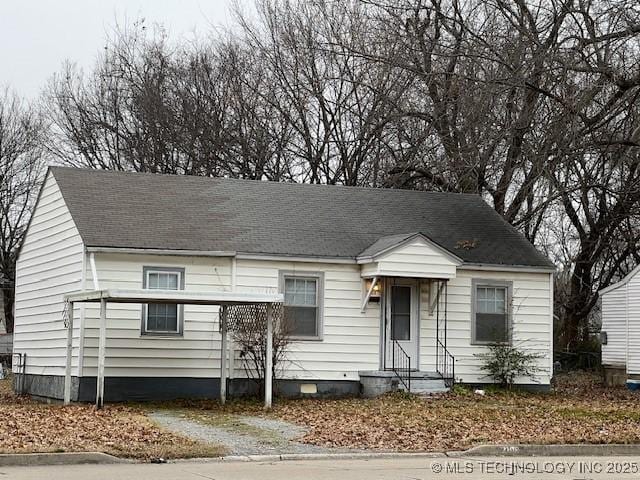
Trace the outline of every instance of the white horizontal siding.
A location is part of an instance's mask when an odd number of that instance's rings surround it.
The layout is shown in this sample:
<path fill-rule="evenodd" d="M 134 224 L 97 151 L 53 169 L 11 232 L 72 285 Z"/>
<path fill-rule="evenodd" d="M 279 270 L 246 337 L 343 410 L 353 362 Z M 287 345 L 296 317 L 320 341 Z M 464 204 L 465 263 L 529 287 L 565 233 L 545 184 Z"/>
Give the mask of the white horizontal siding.
<path fill-rule="evenodd" d="M 278 292 L 279 271 L 324 272 L 323 340 L 319 341 L 297 341 L 290 343 L 282 377 L 293 379 L 320 380 L 358 380 L 358 371 L 379 369 L 380 304 L 371 303 L 361 312 L 363 289 L 360 269 L 357 265 L 238 260 L 236 270 L 236 291 L 250 293 Z M 184 336 L 175 338 L 140 336 L 141 305 L 110 304 L 108 310 L 108 330 L 106 372 L 108 376 L 150 376 L 219 377 L 220 341 L 217 322 L 217 307 L 185 306 Z M 487 381 L 478 368 L 478 361 L 473 355 L 486 349 L 471 345 L 471 278 L 497 279 L 513 281 L 514 333 L 516 341 L 528 350 L 542 353 L 540 382 L 549 383 L 551 323 L 549 274 L 459 271 L 457 278 L 450 281 L 448 292 L 448 345 L 456 360 L 456 376 L 467 382 Z M 191 290 L 229 290 L 231 286 L 231 259 L 102 254 L 95 256 L 101 288 L 141 288 L 143 266 L 185 267 L 185 287 Z M 435 317 L 428 313 L 428 284 L 422 282 L 421 305 L 422 316 L 420 346 L 421 370 L 435 370 Z M 87 306 L 86 315 L 84 375 L 95 375 L 98 340 L 98 307 Z M 242 360 L 236 355 L 234 376 L 243 376 Z"/>
<path fill-rule="evenodd" d="M 137 377 L 147 376 L 162 377 L 218 377 L 220 366 L 220 335 L 218 331 L 218 306 L 184 305 L 184 334 L 178 337 L 141 335 L 142 308 L 141 304 L 123 304 L 109 303 L 107 310 L 107 336 L 105 366 L 105 375 Z M 143 284 L 143 268 L 149 266 L 185 268 L 185 290 L 210 292 L 231 290 L 231 262 L 229 258 L 97 253 L 95 258 L 98 281 L 101 289 L 141 289 Z M 86 311 L 83 376 L 96 376 L 99 330 L 99 307 L 95 304 L 87 304 Z M 87 278 L 91 278 L 90 266 L 87 265 Z"/>
<path fill-rule="evenodd" d="M 607 334 L 607 344 L 602 345 L 602 364 L 608 366 L 626 366 L 627 332 L 627 286 L 626 284 L 601 296 L 601 307 L 602 325 L 601 330 Z"/>
<path fill-rule="evenodd" d="M 552 348 L 551 341 L 551 322 L 550 275 L 546 273 L 519 273 L 458 270 L 456 278 L 449 281 L 448 287 L 447 326 L 447 348 L 455 358 L 455 377 L 469 383 L 490 381 L 480 369 L 480 361 L 475 355 L 486 351 L 486 347 L 471 344 L 471 322 L 472 310 L 471 299 L 472 279 L 487 279 L 513 282 L 513 331 L 514 343 L 526 350 L 544 355 L 537 363 L 540 371 L 535 380 L 544 384 L 549 384 Z M 429 313 L 429 284 L 423 280 L 421 291 L 421 333 L 420 344 L 421 370 L 433 371 L 435 367 L 436 312 Z M 532 379 L 519 379 L 519 383 L 531 383 Z M 440 304 L 440 315 L 444 315 L 444 305 Z"/>
<path fill-rule="evenodd" d="M 82 272 L 83 244 L 56 182 L 52 175 L 48 174 L 46 178 L 22 247 L 16 268 L 16 290 L 14 352 L 26 354 L 26 374 L 63 375 L 66 356 L 66 331 L 63 321 L 63 295 L 80 289 Z M 77 375 L 77 358 L 79 329 L 76 321 L 74 333 L 72 375 Z M 15 362 L 14 370 L 18 368 Z"/>
<path fill-rule="evenodd" d="M 371 304 L 363 314 L 360 310 L 362 299 L 362 282 L 358 266 L 328 264 L 237 260 L 236 291 L 259 293 L 278 291 L 279 270 L 312 271 L 324 271 L 324 325 L 322 341 L 300 341 L 290 344 L 284 374 L 286 378 L 357 380 L 359 370 L 377 369 L 379 362 L 379 305 Z M 136 304 L 109 304 L 107 314 L 106 376 L 150 376 L 219 377 L 220 359 L 220 335 L 218 331 L 217 307 L 184 305 L 184 333 L 182 337 L 153 337 L 140 335 L 141 306 Z M 96 265 L 100 288 L 141 288 L 143 266 L 185 267 L 185 289 L 199 291 L 227 291 L 231 289 L 231 260 L 224 258 L 205 258 L 104 254 L 96 254 Z M 92 376 L 96 374 L 98 339 L 98 305 L 87 305 L 86 310 L 83 375 Z M 235 377 L 244 375 L 241 359 L 236 355 Z"/>
<path fill-rule="evenodd" d="M 420 278 L 435 278 L 448 279 L 456 277 L 456 263 L 438 249 L 422 239 L 417 238 L 412 241 L 376 258 L 372 264 L 365 264 L 363 276 L 375 275 Z"/>
<path fill-rule="evenodd" d="M 371 302 L 362 313 L 363 284 L 359 265 L 238 260 L 237 265 L 237 290 L 241 292 L 262 293 L 278 291 L 279 270 L 302 272 L 324 272 L 324 280 L 323 337 L 322 341 L 298 341 L 290 344 L 283 377 L 292 379 L 325 380 L 359 380 L 358 371 L 379 369 L 380 306 Z"/>

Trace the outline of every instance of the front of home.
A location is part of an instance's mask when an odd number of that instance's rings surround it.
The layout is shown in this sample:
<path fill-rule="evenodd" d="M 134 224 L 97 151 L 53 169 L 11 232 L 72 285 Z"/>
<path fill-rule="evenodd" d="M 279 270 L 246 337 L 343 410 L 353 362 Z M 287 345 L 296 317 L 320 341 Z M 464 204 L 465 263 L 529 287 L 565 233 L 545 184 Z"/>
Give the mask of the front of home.
<path fill-rule="evenodd" d="M 466 195 L 94 171 L 64 168 L 49 169 L 17 263 L 14 368 L 23 391 L 40 397 L 63 398 L 65 372 L 73 378 L 72 400 L 93 401 L 100 368 L 100 304 L 74 302 L 70 335 L 65 328 L 65 296 L 86 292 L 138 292 L 131 302 L 147 291 L 184 293 L 185 303 L 110 303 L 106 315 L 103 354 L 106 401 L 219 396 L 223 360 L 230 394 L 246 392 L 250 388 L 244 354 L 232 340 L 223 349 L 219 323 L 220 299 L 229 293 L 257 299 L 261 295 L 281 295 L 292 320 L 289 344 L 276 376 L 275 392 L 287 395 L 331 395 L 373 393 L 394 387 L 431 390 L 452 382 L 487 383 L 476 354 L 485 352 L 488 344 L 505 341 L 539 354 L 537 377 L 519 379 L 519 383 L 548 387 L 552 373 L 553 266 L 477 196 Z M 211 304 L 188 302 L 200 295 L 211 295 Z M 67 337 L 70 355 L 67 369 Z"/>

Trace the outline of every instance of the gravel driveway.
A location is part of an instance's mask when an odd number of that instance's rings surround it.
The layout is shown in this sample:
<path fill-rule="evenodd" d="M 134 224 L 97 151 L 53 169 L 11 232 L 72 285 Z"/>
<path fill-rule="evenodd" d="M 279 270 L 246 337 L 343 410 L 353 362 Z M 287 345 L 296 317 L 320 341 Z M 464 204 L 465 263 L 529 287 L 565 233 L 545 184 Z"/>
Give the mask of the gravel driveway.
<path fill-rule="evenodd" d="M 228 450 L 228 455 L 252 455 L 275 454 L 343 452 L 348 450 L 326 448 L 302 443 L 298 441 L 306 432 L 305 428 L 283 421 L 255 416 L 247 416 L 223 414 L 199 413 L 180 410 L 159 410 L 148 413 L 149 417 L 161 426 L 171 431 L 199 440 L 225 446 Z"/>

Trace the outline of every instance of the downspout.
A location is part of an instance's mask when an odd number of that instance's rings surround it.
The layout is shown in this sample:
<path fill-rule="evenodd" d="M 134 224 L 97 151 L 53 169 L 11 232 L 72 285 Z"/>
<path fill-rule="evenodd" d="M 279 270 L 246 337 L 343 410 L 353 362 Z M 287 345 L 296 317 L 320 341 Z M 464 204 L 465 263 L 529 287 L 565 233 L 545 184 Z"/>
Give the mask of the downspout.
<path fill-rule="evenodd" d="M 84 360 L 85 326 L 85 303 L 83 302 L 79 304 L 80 309 L 79 328 L 78 353 L 78 364 L 77 377 L 79 378 L 83 376 Z M 81 278 L 80 285 L 80 291 L 86 291 L 86 279 L 87 257 L 88 254 L 85 246 L 83 249 Z"/>
<path fill-rule="evenodd" d="M 94 288 L 94 290 L 100 290 L 99 283 L 96 266 L 95 261 L 95 255 L 92 251 L 90 254 L 90 263 L 91 269 Z"/>
<path fill-rule="evenodd" d="M 626 333 L 625 338 L 626 336 L 625 347 L 625 371 L 628 381 L 629 373 L 629 285 L 630 281 L 625 284 L 625 323 Z"/>

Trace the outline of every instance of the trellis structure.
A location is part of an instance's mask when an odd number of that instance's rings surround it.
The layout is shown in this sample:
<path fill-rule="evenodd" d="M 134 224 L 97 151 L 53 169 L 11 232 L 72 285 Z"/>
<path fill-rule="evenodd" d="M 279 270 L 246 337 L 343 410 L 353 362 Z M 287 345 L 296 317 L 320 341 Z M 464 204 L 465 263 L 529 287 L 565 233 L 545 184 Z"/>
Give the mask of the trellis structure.
<path fill-rule="evenodd" d="M 221 403 L 226 403 L 226 387 L 227 379 L 226 356 L 228 336 L 229 332 L 239 331 L 243 328 L 249 328 L 253 331 L 258 331 L 264 327 L 266 344 L 265 355 L 265 370 L 264 374 L 265 388 L 265 407 L 270 408 L 273 386 L 273 328 L 281 319 L 284 310 L 282 302 L 273 302 L 269 303 L 239 304 L 222 305 L 220 316 L 221 350 L 223 352 L 221 361 L 220 398 Z M 267 405 L 267 396 L 269 400 Z"/>
<path fill-rule="evenodd" d="M 256 306 L 264 312 L 266 324 L 266 350 L 267 354 L 265 370 L 265 408 L 270 408 L 272 403 L 272 365 L 274 310 L 274 305 L 281 305 L 283 301 L 283 294 L 257 294 L 226 292 L 194 292 L 183 290 L 93 290 L 68 294 L 64 296 L 65 305 L 63 317 L 67 332 L 67 341 L 64 392 L 64 403 L 69 404 L 71 400 L 71 371 L 74 317 L 73 312 L 75 303 L 91 302 L 100 303 L 100 318 L 96 402 L 97 409 L 104 405 L 104 383 L 107 319 L 107 303 L 172 304 L 215 305 L 221 306 L 221 367 L 220 398 L 223 403 L 226 399 L 227 357 L 226 353 L 229 311 L 230 306 Z M 251 309 L 236 309 L 232 315 L 235 321 L 242 321 Z"/>
<path fill-rule="evenodd" d="M 267 308 L 266 304 L 237 304 L 223 307 L 223 313 L 221 316 L 220 329 L 222 332 L 222 317 L 226 322 L 227 332 L 238 332 L 244 329 L 250 329 L 254 331 L 258 331 L 262 325 L 266 325 Z M 275 324 L 282 320 L 283 312 L 283 303 L 272 303 L 272 312 L 274 323 Z"/>

